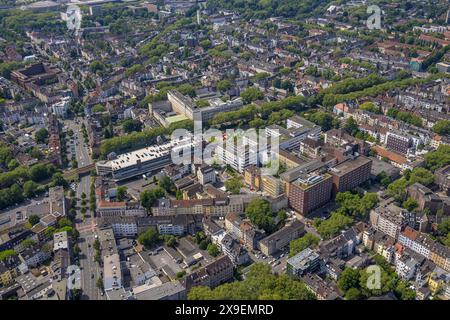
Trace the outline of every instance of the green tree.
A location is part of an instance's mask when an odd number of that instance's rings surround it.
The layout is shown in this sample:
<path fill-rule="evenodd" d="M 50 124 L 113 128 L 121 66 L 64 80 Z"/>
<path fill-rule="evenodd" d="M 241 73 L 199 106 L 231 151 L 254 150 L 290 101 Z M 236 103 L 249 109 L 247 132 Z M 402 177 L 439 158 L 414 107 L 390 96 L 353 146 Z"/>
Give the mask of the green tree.
<path fill-rule="evenodd" d="M 227 190 L 233 194 L 239 194 L 241 189 L 243 186 L 243 184 L 240 178 L 238 177 L 233 177 L 229 179 L 224 183 Z"/>
<path fill-rule="evenodd" d="M 148 209 L 149 209 L 155 204 L 157 200 L 165 196 L 165 190 L 159 187 L 151 190 L 145 190 L 140 194 L 140 198 L 142 206 Z"/>
<path fill-rule="evenodd" d="M 174 236 L 170 235 L 171 236 L 166 236 L 164 242 L 165 240 L 165 245 L 169 247 L 174 247 L 176 245 L 177 241 L 177 240 Z"/>
<path fill-rule="evenodd" d="M 96 284 L 97 288 L 101 291 L 104 291 L 104 287 L 103 278 L 101 277 L 99 277 L 96 282 Z"/>
<path fill-rule="evenodd" d="M 387 194 L 391 197 L 395 198 L 397 202 L 401 202 L 405 199 L 407 191 L 406 188 L 408 187 L 409 183 L 405 178 L 401 178 L 396 180 L 389 185 L 387 189 Z"/>
<path fill-rule="evenodd" d="M 333 212 L 330 217 L 324 221 L 320 221 L 320 220 L 316 222 L 316 227 L 319 234 L 325 239 L 330 238 L 335 235 L 340 231 L 353 223 L 353 219 L 346 215 L 339 212 Z"/>
<path fill-rule="evenodd" d="M 418 167 L 413 170 L 410 176 L 409 183 L 411 184 L 418 183 L 422 184 L 426 186 L 432 184 L 434 181 L 434 175 L 428 170 L 424 168 Z"/>
<path fill-rule="evenodd" d="M 12 256 L 17 255 L 17 254 L 14 250 L 8 249 L 9 250 L 0 251 L 0 261 L 4 261 L 5 260 L 9 257 Z"/>
<path fill-rule="evenodd" d="M 122 127 L 125 133 L 130 133 L 134 131 L 138 132 L 141 131 L 142 127 L 142 123 L 140 121 L 131 119 L 127 119 L 122 123 Z"/>
<path fill-rule="evenodd" d="M 255 198 L 250 202 L 245 210 L 246 215 L 250 220 L 253 224 L 263 229 L 267 232 L 272 232 L 275 226 L 274 222 L 273 215 L 270 204 L 267 200 L 259 198 Z"/>
<path fill-rule="evenodd" d="M 166 191 L 166 192 L 171 193 L 174 187 L 174 185 L 171 179 L 167 176 L 163 176 L 159 181 L 159 187 L 160 187 Z"/>
<path fill-rule="evenodd" d="M 105 107 L 100 104 L 97 104 L 92 107 L 92 112 L 95 113 L 101 113 L 106 111 Z"/>
<path fill-rule="evenodd" d="M 437 169 L 441 168 L 449 164 L 450 164 L 450 145 L 445 145 L 441 144 L 436 151 L 430 152 L 429 152 L 424 156 L 426 161 L 426 164 L 429 169 L 433 171 Z"/>
<path fill-rule="evenodd" d="M 241 96 L 245 104 L 249 104 L 250 102 L 258 100 L 263 99 L 264 96 L 262 92 L 257 88 L 253 87 L 249 87 L 241 93 Z"/>
<path fill-rule="evenodd" d="M 278 221 L 282 222 L 286 220 L 288 217 L 287 213 L 283 210 L 282 210 L 277 213 L 277 217 Z"/>
<path fill-rule="evenodd" d="M 57 172 L 53 175 L 52 179 L 52 183 L 50 183 L 54 186 L 63 186 L 65 189 L 68 185 L 68 184 L 66 180 L 64 178 L 62 174 L 63 173 Z"/>
<path fill-rule="evenodd" d="M 18 161 L 16 159 L 12 159 L 8 162 L 7 166 L 9 171 L 10 170 L 13 170 L 19 166 L 20 165 Z"/>
<path fill-rule="evenodd" d="M 159 235 L 157 230 L 155 230 L 157 229 L 152 227 L 147 230 L 139 235 L 138 239 L 139 243 L 140 243 L 146 247 L 146 248 L 150 248 L 156 244 L 159 240 Z"/>
<path fill-rule="evenodd" d="M 42 128 L 37 131 L 36 131 L 35 135 L 35 139 L 37 143 L 47 143 L 47 138 L 48 140 L 49 135 L 48 131 L 44 128 Z"/>
<path fill-rule="evenodd" d="M 28 238 L 26 239 L 21 242 L 21 246 L 24 248 L 28 248 L 32 247 L 38 243 L 32 239 Z"/>
<path fill-rule="evenodd" d="M 40 217 L 37 215 L 33 214 L 29 216 L 28 220 L 32 226 L 33 226 L 40 222 Z"/>
<path fill-rule="evenodd" d="M 34 196 L 38 190 L 39 186 L 38 184 L 33 181 L 29 180 L 30 181 L 26 181 L 23 186 L 23 194 L 25 198 L 30 198 Z"/>
<path fill-rule="evenodd" d="M 232 86 L 231 82 L 229 80 L 225 79 L 220 81 L 217 84 L 217 90 L 221 91 L 222 92 L 227 92 Z"/>
<path fill-rule="evenodd" d="M 402 280 L 399 280 L 394 291 L 397 297 L 401 300 L 415 300 L 416 296 L 416 294 L 414 290 L 410 288 L 410 284 L 406 281 Z"/>
<path fill-rule="evenodd" d="M 257 263 L 252 265 L 244 281 L 238 281 L 221 285 L 213 289 L 206 287 L 195 287 L 188 293 L 188 300 L 315 300 L 314 296 L 305 286 L 302 282 L 292 278 L 285 274 L 279 276 L 271 273 L 271 267 L 267 264 Z"/>
<path fill-rule="evenodd" d="M 126 197 L 127 193 L 127 187 L 125 186 L 121 186 L 117 188 L 117 200 L 120 201 L 124 201 Z"/>
<path fill-rule="evenodd" d="M 45 180 L 51 177 L 55 170 L 55 167 L 52 165 L 36 164 L 30 168 L 30 177 L 33 181 L 38 182 Z"/>
<path fill-rule="evenodd" d="M 359 286 L 360 273 L 358 269 L 349 268 L 345 268 L 339 276 L 339 277 L 337 282 L 338 288 L 344 292 L 346 292 L 352 288 L 358 288 Z"/>
<path fill-rule="evenodd" d="M 345 299 L 348 300 L 359 300 L 361 297 L 361 293 L 359 289 L 351 287 L 345 294 Z"/>
<path fill-rule="evenodd" d="M 220 251 L 217 245 L 215 244 L 210 243 L 207 247 L 207 250 L 209 254 L 213 257 L 215 257 L 219 255 L 220 253 Z"/>
<path fill-rule="evenodd" d="M 289 257 L 290 257 L 294 256 L 307 248 L 317 246 L 320 240 L 320 239 L 311 233 L 306 233 L 305 235 L 297 239 L 291 241 L 290 244 L 290 250 Z"/>
<path fill-rule="evenodd" d="M 360 275 L 360 285 L 362 294 L 367 297 L 373 296 L 377 296 L 388 293 L 394 289 L 397 281 L 397 277 L 393 274 L 389 273 L 381 267 L 380 287 L 378 289 L 377 287 L 373 288 L 368 286 L 368 284 L 371 284 L 371 278 L 374 272 L 368 271 L 368 269 L 361 270 Z"/>
<path fill-rule="evenodd" d="M 359 106 L 360 109 L 374 113 L 378 114 L 382 114 L 382 111 L 380 107 L 376 105 L 372 102 L 365 102 Z"/>
<path fill-rule="evenodd" d="M 324 111 L 320 110 L 316 112 L 313 112 L 307 116 L 307 119 L 311 121 L 320 126 L 323 130 L 323 131 L 327 131 L 333 128 L 334 124 L 333 121 L 334 119 L 332 115 Z"/>
<path fill-rule="evenodd" d="M 359 131 L 358 125 L 356 121 L 355 121 L 353 117 L 349 117 L 351 118 L 348 118 L 346 123 L 344 127 L 344 128 L 350 135 L 355 136 Z"/>
<path fill-rule="evenodd" d="M 418 206 L 418 204 L 416 200 L 410 197 L 407 197 L 409 198 L 405 201 L 404 201 L 402 205 L 403 207 L 404 208 L 410 212 L 414 211 Z"/>
<path fill-rule="evenodd" d="M 58 222 L 58 224 L 59 228 L 70 227 L 72 227 L 72 222 L 67 218 L 61 218 Z"/>
<path fill-rule="evenodd" d="M 440 120 L 436 122 L 432 129 L 435 133 L 445 136 L 450 135 L 450 120 Z"/>

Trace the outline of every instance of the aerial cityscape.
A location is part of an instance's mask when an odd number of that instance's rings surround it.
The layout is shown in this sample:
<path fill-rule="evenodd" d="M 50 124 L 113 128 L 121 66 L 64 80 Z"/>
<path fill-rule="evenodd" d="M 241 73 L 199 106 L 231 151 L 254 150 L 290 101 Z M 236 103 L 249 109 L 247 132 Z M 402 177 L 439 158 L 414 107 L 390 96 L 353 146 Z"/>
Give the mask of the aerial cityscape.
<path fill-rule="evenodd" d="M 0 300 L 450 300 L 450 2 L 446 0 L 0 0 Z"/>

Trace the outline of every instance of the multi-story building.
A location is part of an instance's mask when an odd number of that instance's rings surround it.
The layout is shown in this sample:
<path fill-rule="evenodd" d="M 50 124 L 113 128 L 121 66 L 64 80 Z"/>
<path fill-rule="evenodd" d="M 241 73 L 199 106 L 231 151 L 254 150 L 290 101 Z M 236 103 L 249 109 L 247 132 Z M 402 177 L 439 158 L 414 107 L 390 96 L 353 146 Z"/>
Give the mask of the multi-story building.
<path fill-rule="evenodd" d="M 311 211 L 320 207 L 330 201 L 332 189 L 332 176 L 327 173 L 310 173 L 298 178 L 294 182 L 290 183 L 288 197 L 290 207 L 291 207 L 298 212 L 303 215 L 310 213 Z"/>
<path fill-rule="evenodd" d="M 234 237 L 238 239 L 242 238 L 242 233 L 240 228 L 242 221 L 238 214 L 237 214 L 233 212 L 229 212 L 225 217 L 225 227 L 226 231 Z"/>
<path fill-rule="evenodd" d="M 305 225 L 301 222 L 295 219 L 292 223 L 287 225 L 281 229 L 263 239 L 259 241 L 258 246 L 262 253 L 267 256 L 271 255 L 287 246 L 291 241 L 298 238 L 304 233 Z"/>
<path fill-rule="evenodd" d="M 178 200 L 164 199 L 160 199 L 156 207 L 152 207 L 153 216 L 186 214 L 198 214 L 220 216 L 224 216 L 231 211 L 239 214 L 244 212 L 244 200 L 240 197 L 229 197 L 224 199 L 213 199 L 209 198 L 205 199 Z"/>
<path fill-rule="evenodd" d="M 200 184 L 204 186 L 205 185 L 209 183 L 215 183 L 216 181 L 216 175 L 215 171 L 211 166 L 207 165 L 202 165 L 197 171 L 197 177 L 199 181 Z"/>
<path fill-rule="evenodd" d="M 425 236 L 419 233 L 410 227 L 406 227 L 399 235 L 398 240 L 399 243 L 423 256 L 428 258 L 430 255 L 430 246 L 431 244 Z"/>
<path fill-rule="evenodd" d="M 14 279 L 19 275 L 18 268 L 21 262 L 17 255 L 11 255 L 0 262 L 0 285 L 1 285 L 5 287 L 13 283 Z"/>
<path fill-rule="evenodd" d="M 399 153 L 402 154 L 406 155 L 410 149 L 412 145 L 410 137 L 408 136 L 403 135 L 391 132 L 386 133 L 386 147 L 389 149 Z"/>
<path fill-rule="evenodd" d="M 63 250 L 69 250 L 70 248 L 69 240 L 67 231 L 63 231 L 61 232 L 57 232 L 53 234 L 53 251 L 55 252 L 62 249 Z"/>
<path fill-rule="evenodd" d="M 276 177 L 269 175 L 265 175 L 261 176 L 261 181 L 262 191 L 267 194 L 274 198 L 278 197 L 284 193 L 284 185 L 280 179 Z"/>
<path fill-rule="evenodd" d="M 19 256 L 22 261 L 23 262 L 29 267 L 35 267 L 49 259 L 50 259 L 52 250 L 50 247 L 47 251 L 47 249 L 44 245 L 36 244 L 22 251 Z"/>
<path fill-rule="evenodd" d="M 343 192 L 351 190 L 368 180 L 370 177 L 372 162 L 373 161 L 363 156 L 357 156 L 359 157 L 349 159 L 341 163 L 330 169 L 329 173 L 331 174 L 333 182 L 333 194 L 335 195 L 340 192 Z"/>
<path fill-rule="evenodd" d="M 408 195 L 416 201 L 418 205 L 418 210 L 422 211 L 426 208 L 430 210 L 432 213 L 436 213 L 441 208 L 444 212 L 446 214 L 450 213 L 450 206 L 446 205 L 442 199 L 429 188 L 419 183 L 414 183 L 407 188 L 408 192 Z"/>
<path fill-rule="evenodd" d="M 209 106 L 205 107 L 198 107 L 192 98 L 189 97 L 182 94 L 176 90 L 170 90 L 167 95 L 168 96 L 168 100 L 171 104 L 174 111 L 179 114 L 183 115 L 192 120 L 206 122 L 212 119 L 215 115 L 219 113 L 232 111 L 237 110 L 243 106 L 243 100 L 239 98 L 231 100 L 225 102 L 218 98 L 213 98 L 208 100 Z"/>
<path fill-rule="evenodd" d="M 319 254 L 315 251 L 309 248 L 307 248 L 294 256 L 288 259 L 287 262 L 286 271 L 288 275 L 299 278 L 305 274 L 309 272 L 313 272 L 317 270 L 320 266 L 320 261 Z"/>
<path fill-rule="evenodd" d="M 188 292 L 192 287 L 197 286 L 206 286 L 212 288 L 229 281 L 233 278 L 233 264 L 228 256 L 224 255 L 213 262 L 200 269 L 195 271 L 184 278 L 183 284 Z"/>
<path fill-rule="evenodd" d="M 306 288 L 315 295 L 318 300 L 335 300 L 339 298 L 338 290 L 336 286 L 331 283 L 326 281 L 321 278 L 316 274 L 307 273 L 301 278 L 305 284 Z"/>
<path fill-rule="evenodd" d="M 233 264 L 237 266 L 246 264 L 249 260 L 249 256 L 247 251 L 244 247 L 240 245 L 240 243 L 228 235 L 225 235 L 222 239 L 220 244 L 221 246 L 222 252 L 229 257 Z"/>
<path fill-rule="evenodd" d="M 133 290 L 135 300 L 186 300 L 186 290 L 179 281 L 170 281 L 172 282 L 167 282 L 160 285 L 155 286 L 151 286 L 146 290 L 135 292 L 137 290 Z"/>
<path fill-rule="evenodd" d="M 255 165 L 249 165 L 244 171 L 244 180 L 247 185 L 253 190 L 259 191 L 261 187 L 261 170 Z"/>
<path fill-rule="evenodd" d="M 435 171 L 435 181 L 438 186 L 439 184 L 440 190 L 441 190 L 445 192 L 449 197 L 450 193 L 450 165 L 449 165 Z"/>
<path fill-rule="evenodd" d="M 114 180 L 118 181 L 130 178 L 164 168 L 166 166 L 172 162 L 172 154 L 182 154 L 182 158 L 191 159 L 192 149 L 192 144 L 190 144 L 190 138 L 181 140 L 172 140 L 168 143 L 160 145 L 155 145 L 134 151 L 122 154 L 118 156 L 112 156 L 113 160 L 99 161 L 96 164 L 97 175 L 106 176 L 111 176 Z"/>
<path fill-rule="evenodd" d="M 398 242 L 406 247 L 419 254 L 429 259 L 433 262 L 439 267 L 450 273 L 450 249 L 447 247 L 429 238 L 427 235 L 417 231 L 407 226 L 404 231 L 399 235 Z"/>
<path fill-rule="evenodd" d="M 420 265 L 419 261 L 417 261 L 414 257 L 409 254 L 405 252 L 401 253 L 403 254 L 396 254 L 396 258 L 394 262 L 395 264 L 395 268 L 397 275 L 401 278 L 405 280 L 410 280 L 414 278 L 416 274 L 416 272 Z"/>
<path fill-rule="evenodd" d="M 107 216 L 105 217 L 100 217 L 97 222 L 99 226 L 105 227 L 106 226 L 110 226 L 112 229 L 115 237 L 130 237 L 137 236 L 138 232 L 137 222 L 137 218 L 133 216 Z"/>
<path fill-rule="evenodd" d="M 252 165 L 258 165 L 260 161 L 258 151 L 261 155 L 261 151 L 257 149 L 259 144 L 249 137 L 244 136 L 244 137 L 238 139 L 234 139 L 234 137 L 230 137 L 223 143 L 218 145 L 215 151 L 215 154 L 219 161 L 230 166 L 234 169 L 241 173 L 243 173 L 246 168 Z"/>
<path fill-rule="evenodd" d="M 370 221 L 372 226 L 375 230 L 380 231 L 386 234 L 395 239 L 397 239 L 401 230 L 408 224 L 405 218 L 405 210 L 397 206 L 393 203 L 393 199 L 389 199 L 383 202 L 377 207 L 370 212 Z"/>
<path fill-rule="evenodd" d="M 103 275 L 104 291 L 108 291 L 117 289 L 122 288 L 122 271 L 119 254 L 115 253 L 114 254 L 103 256 Z"/>
<path fill-rule="evenodd" d="M 354 228 L 350 228 L 337 236 L 321 243 L 320 248 L 321 253 L 323 257 L 327 260 L 330 258 L 335 258 L 344 259 L 349 257 L 353 254 L 357 244 L 359 243 L 359 238 L 358 240 L 357 234 Z"/>
<path fill-rule="evenodd" d="M 136 217 L 143 216 L 147 216 L 147 210 L 138 203 L 126 202 L 111 202 L 102 200 L 98 202 L 96 209 L 96 213 L 98 217 L 104 217 L 119 216 L 123 217 L 138 216 Z"/>
<path fill-rule="evenodd" d="M 259 241 L 264 238 L 265 234 L 264 230 L 258 230 L 248 221 L 244 221 L 240 224 L 241 236 L 242 234 L 241 241 L 249 250 L 252 250 L 256 249 Z"/>

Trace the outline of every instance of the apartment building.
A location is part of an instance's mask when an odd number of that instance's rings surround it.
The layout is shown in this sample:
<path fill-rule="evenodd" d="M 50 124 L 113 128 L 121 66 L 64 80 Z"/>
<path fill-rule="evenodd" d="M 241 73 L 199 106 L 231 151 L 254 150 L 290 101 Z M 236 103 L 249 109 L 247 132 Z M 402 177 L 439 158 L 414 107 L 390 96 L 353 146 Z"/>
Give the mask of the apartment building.
<path fill-rule="evenodd" d="M 450 249 L 447 247 L 429 238 L 427 235 L 417 231 L 407 226 L 404 231 L 399 235 L 398 242 L 406 247 L 419 254 L 429 259 L 433 262 L 439 267 L 450 273 Z"/>
<path fill-rule="evenodd" d="M 304 232 L 305 226 L 302 222 L 296 220 L 291 223 L 286 225 L 286 226 L 263 239 L 259 241 L 258 246 L 262 253 L 267 256 L 271 255 L 289 245 L 290 241 L 294 240 L 301 236 Z"/>
<path fill-rule="evenodd" d="M 199 269 L 188 275 L 183 279 L 183 284 L 188 292 L 192 287 L 197 286 L 206 286 L 212 288 L 216 287 L 221 284 L 225 283 L 229 281 L 233 278 L 233 264 L 228 256 L 224 255 L 213 262 L 200 269 Z"/>
<path fill-rule="evenodd" d="M 412 146 L 412 143 L 410 137 L 406 135 L 402 135 L 398 133 L 388 132 L 386 135 L 386 147 L 391 150 L 404 155 L 408 154 L 408 152 Z"/>
<path fill-rule="evenodd" d="M 378 207 L 370 211 L 370 221 L 372 226 L 375 230 L 380 231 L 386 234 L 395 239 L 397 239 L 401 231 L 407 224 L 405 217 L 405 210 L 397 206 L 393 203 L 393 199 L 389 199 L 381 203 Z"/>
<path fill-rule="evenodd" d="M 316 271 L 320 266 L 320 257 L 318 253 L 309 248 L 305 249 L 287 260 L 287 264 L 286 271 L 287 274 L 293 277 L 299 278 L 303 276 L 303 275 L 307 273 Z"/>
<path fill-rule="evenodd" d="M 119 254 L 116 253 L 111 255 L 107 255 L 103 257 L 103 274 L 104 290 L 109 291 L 122 288 L 122 271 Z"/>
<path fill-rule="evenodd" d="M 207 165 L 202 165 L 197 171 L 197 177 L 200 184 L 204 186 L 205 185 L 209 183 L 215 183 L 216 181 L 216 175 L 215 171 L 211 166 Z"/>
<path fill-rule="evenodd" d="M 209 106 L 205 107 L 198 107 L 193 99 L 188 96 L 182 94 L 176 90 L 170 90 L 167 95 L 168 97 L 168 101 L 171 103 L 173 111 L 190 119 L 196 121 L 200 121 L 204 123 L 212 119 L 216 114 L 226 112 L 237 110 L 243 106 L 243 101 L 240 97 L 233 100 L 230 100 L 225 102 L 218 98 L 214 98 L 208 99 Z"/>
<path fill-rule="evenodd" d="M 321 173 L 310 173 L 312 174 L 307 174 L 299 178 L 290 184 L 288 196 L 289 204 L 292 208 L 301 214 L 305 215 L 329 202 L 331 198 L 332 186 L 332 176 L 327 173 L 319 174 Z"/>
<path fill-rule="evenodd" d="M 136 216 L 146 216 L 148 211 L 137 202 L 111 202 L 102 200 L 97 203 L 96 212 L 98 217 L 106 217 L 119 216 L 123 217 Z"/>
<path fill-rule="evenodd" d="M 220 244 L 223 253 L 228 256 L 235 266 L 243 265 L 247 263 L 249 260 L 249 256 L 247 251 L 244 247 L 240 245 L 240 243 L 228 235 L 225 235 L 222 239 Z"/>
<path fill-rule="evenodd" d="M 166 199 L 160 199 L 155 207 L 152 207 L 152 212 L 154 216 L 185 214 L 198 214 L 220 216 L 225 216 L 228 212 L 244 213 L 244 200 L 240 197 L 229 197 L 224 199 L 213 199 L 209 198 L 205 199 L 178 200 Z"/>
<path fill-rule="evenodd" d="M 267 175 L 262 175 L 260 181 L 261 181 L 262 191 L 268 195 L 274 198 L 276 198 L 283 194 L 284 194 L 284 183 L 278 178 L 273 176 Z"/>
<path fill-rule="evenodd" d="M 352 190 L 366 181 L 369 180 L 372 164 L 372 160 L 366 157 L 362 156 L 357 156 L 357 157 L 348 159 L 330 169 L 329 173 L 331 174 L 333 182 L 333 195 L 336 195 L 337 193 Z"/>

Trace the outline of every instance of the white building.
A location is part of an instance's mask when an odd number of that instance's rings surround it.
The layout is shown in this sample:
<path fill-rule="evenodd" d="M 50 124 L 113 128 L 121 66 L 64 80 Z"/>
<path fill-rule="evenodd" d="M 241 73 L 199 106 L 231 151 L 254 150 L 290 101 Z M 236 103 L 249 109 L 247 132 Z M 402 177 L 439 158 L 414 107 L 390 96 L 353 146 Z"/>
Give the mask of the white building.
<path fill-rule="evenodd" d="M 63 232 L 54 233 L 53 236 L 53 241 L 54 245 L 53 247 L 53 251 L 57 251 L 61 249 L 69 250 L 69 244 L 67 231 L 63 231 Z"/>
<path fill-rule="evenodd" d="M 104 266 L 103 280 L 104 284 L 104 290 L 107 291 L 122 288 L 122 272 L 119 255 L 116 252 L 115 254 L 109 255 L 104 256 L 103 260 Z"/>

